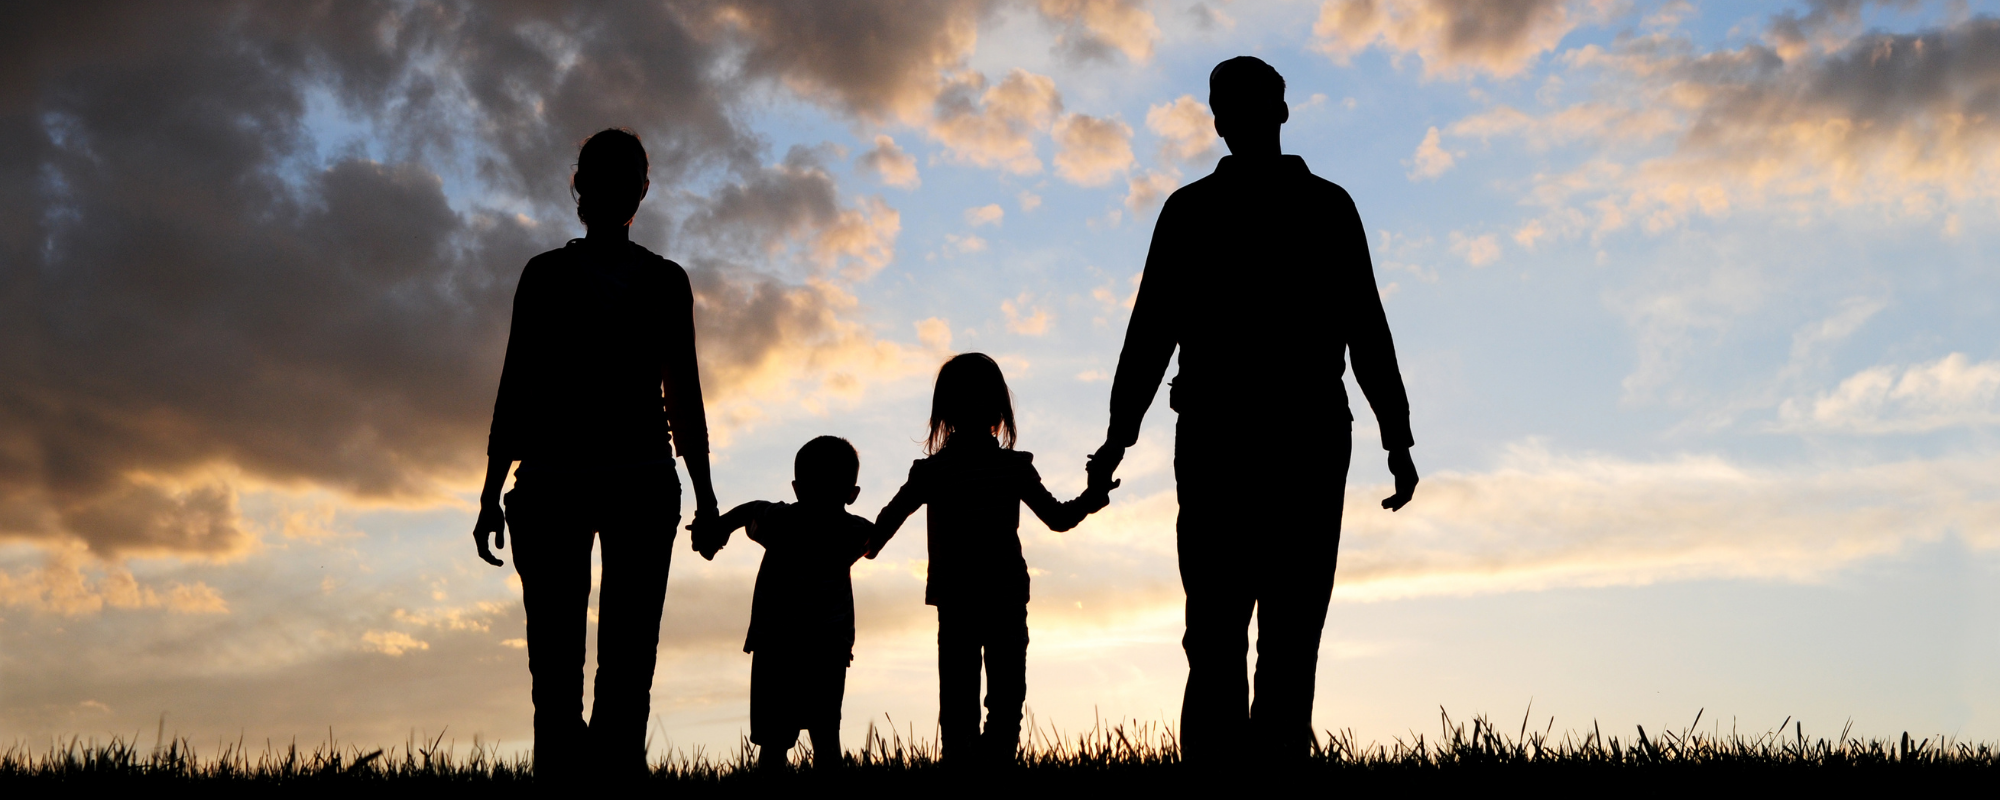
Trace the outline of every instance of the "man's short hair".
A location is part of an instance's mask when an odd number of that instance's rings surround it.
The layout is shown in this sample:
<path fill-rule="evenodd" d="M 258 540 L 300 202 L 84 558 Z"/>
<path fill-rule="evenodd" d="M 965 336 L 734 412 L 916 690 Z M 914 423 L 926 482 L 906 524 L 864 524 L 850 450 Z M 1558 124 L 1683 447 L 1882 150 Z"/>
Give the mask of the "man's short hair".
<path fill-rule="evenodd" d="M 858 453 L 850 442 L 842 438 L 828 435 L 814 438 L 801 447 L 795 458 L 795 478 L 802 486 L 830 490 L 845 490 L 858 484 Z"/>
<path fill-rule="evenodd" d="M 1252 112 L 1284 103 L 1285 82 L 1281 75 L 1266 62 L 1252 56 L 1239 56 L 1222 62 L 1213 69 L 1210 76 L 1209 105 L 1214 113 Z"/>

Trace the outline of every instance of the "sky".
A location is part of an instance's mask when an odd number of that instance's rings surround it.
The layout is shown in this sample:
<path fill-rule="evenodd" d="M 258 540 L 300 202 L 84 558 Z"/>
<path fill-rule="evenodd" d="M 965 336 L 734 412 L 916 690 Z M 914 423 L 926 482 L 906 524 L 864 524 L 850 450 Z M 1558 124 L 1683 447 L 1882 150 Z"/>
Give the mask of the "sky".
<path fill-rule="evenodd" d="M 1358 391 L 1340 568 L 1319 664 L 1314 726 L 1384 742 L 1434 730 L 1440 710 L 1561 729 L 1689 726 L 1760 733 L 1797 719 L 1809 734 L 2000 736 L 2000 281 L 1985 260 L 2000 234 L 2000 9 L 1989 3 L 1465 0 L 636 3 L 598 6 L 417 1 L 372 3 L 44 4 L 15 10 L 0 39 L 0 438 L 0 740 L 33 744 L 165 729 L 194 741 L 403 743 L 410 735 L 532 746 L 519 580 L 478 560 L 468 540 L 514 285 L 527 259 L 582 233 L 565 183 L 581 139 L 610 125 L 638 131 L 652 156 L 652 190 L 632 237 L 690 271 L 721 502 L 789 499 L 791 454 L 813 435 L 846 436 L 861 453 L 859 513 L 872 517 L 919 458 L 931 376 L 949 353 L 983 351 L 1000 362 L 1016 397 L 1021 442 L 1057 495 L 1074 495 L 1107 423 L 1109 382 L 1160 202 L 1224 156 L 1206 105 L 1207 70 L 1237 54 L 1264 58 L 1288 80 L 1284 148 L 1357 199 L 1410 397 L 1422 485 L 1401 513 L 1378 508 L 1390 484 L 1372 417 Z M 1174 721 L 1186 672 L 1174 548 L 1171 409 L 1156 401 L 1108 509 L 1060 535 L 1024 518 L 1021 538 L 1033 579 L 1027 704 L 1044 735 L 1108 720 Z M 740 652 L 760 550 L 740 538 L 712 561 L 675 551 L 654 689 L 653 752 L 733 752 L 747 728 L 749 656 Z M 848 737 L 875 725 L 928 737 L 935 721 L 934 612 L 923 604 L 923 520 L 915 517 L 877 560 L 855 566 L 859 637 L 844 706 Z M 1285 265 L 1214 264 L 1211 277 L 1286 292 Z M 1253 497 L 1220 545 L 1265 550 L 1258 510 L 1290 498 Z M 1250 422 L 1307 443 L 1341 414 Z"/>

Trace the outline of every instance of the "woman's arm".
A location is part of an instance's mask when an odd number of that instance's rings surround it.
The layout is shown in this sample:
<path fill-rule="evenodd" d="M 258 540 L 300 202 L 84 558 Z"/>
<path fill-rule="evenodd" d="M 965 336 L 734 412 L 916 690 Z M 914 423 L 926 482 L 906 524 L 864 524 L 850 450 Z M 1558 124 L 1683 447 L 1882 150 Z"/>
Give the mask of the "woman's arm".
<path fill-rule="evenodd" d="M 718 505 L 710 474 L 708 435 L 696 350 L 696 330 L 693 317 L 693 295 L 685 270 L 673 264 L 669 280 L 670 291 L 666 350 L 662 367 L 665 400 L 675 449 L 684 458 L 696 498 L 696 520 L 715 515 Z"/>

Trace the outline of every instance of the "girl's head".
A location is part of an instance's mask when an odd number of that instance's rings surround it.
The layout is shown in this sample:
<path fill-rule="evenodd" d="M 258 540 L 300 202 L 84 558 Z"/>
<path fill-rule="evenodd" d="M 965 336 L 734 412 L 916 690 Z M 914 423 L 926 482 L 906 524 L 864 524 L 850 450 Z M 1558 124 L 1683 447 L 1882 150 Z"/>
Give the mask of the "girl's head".
<path fill-rule="evenodd" d="M 982 435 L 998 435 L 1003 447 L 1011 449 L 1017 439 L 1010 392 L 996 361 L 981 353 L 964 353 L 949 359 L 940 369 L 935 386 L 928 435 L 925 445 L 926 454 L 935 454 L 946 445 L 954 433 L 961 430 Z"/>
<path fill-rule="evenodd" d="M 638 137 L 630 130 L 615 127 L 593 135 L 582 144 L 572 181 L 572 194 L 576 200 L 579 219 L 587 226 L 603 225 L 615 227 L 629 224 L 649 187 L 647 175 L 649 167 L 648 157 Z"/>

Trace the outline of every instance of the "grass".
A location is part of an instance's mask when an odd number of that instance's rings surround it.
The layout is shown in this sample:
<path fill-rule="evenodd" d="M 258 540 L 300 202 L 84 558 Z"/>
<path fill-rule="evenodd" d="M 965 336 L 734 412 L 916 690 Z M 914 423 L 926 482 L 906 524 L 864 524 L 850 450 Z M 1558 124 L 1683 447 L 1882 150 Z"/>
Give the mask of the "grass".
<path fill-rule="evenodd" d="M 1439 734 L 1360 745 L 1350 732 L 1321 735 L 1309 760 L 1283 773 L 1281 779 L 1343 790 L 1484 790 L 1512 786 L 1541 790 L 1567 788 L 1643 794 L 1828 790 L 1841 793 L 1950 784 L 2000 777 L 2000 749 L 1989 743 L 1963 743 L 1944 737 L 1892 739 L 1809 738 L 1798 722 L 1754 735 L 1699 729 L 1700 718 L 1683 730 L 1606 736 L 1595 723 L 1587 732 L 1532 731 L 1525 720 L 1515 732 L 1501 731 L 1484 716 L 1460 723 L 1441 712 Z M 73 738 L 36 749 L 20 742 L 0 752 L 0 789 L 187 788 L 217 793 L 283 790 L 449 794 L 457 790 L 490 795 L 527 793 L 533 785 L 531 764 L 521 755 L 506 755 L 479 739 L 463 752 L 442 738 L 368 750 L 330 740 L 309 750 L 268 745 L 255 755 L 241 743 L 220 745 L 204 757 L 184 738 L 142 748 L 136 737 L 103 742 Z M 1051 729 L 1033 732 L 1011 771 L 971 773 L 942 766 L 934 744 L 871 728 L 861 749 L 847 753 L 849 768 L 839 773 L 795 768 L 781 773 L 758 773 L 747 741 L 732 755 L 676 754 L 654 764 L 649 780 L 658 788 L 696 794 L 754 794 L 837 784 L 848 789 L 996 788 L 1069 793 L 1142 790 L 1181 794 L 1205 781 L 1252 782 L 1268 777 L 1247 760 L 1223 770 L 1192 772 L 1182 764 L 1174 731 L 1160 724 L 1133 722 L 1070 735 Z"/>

